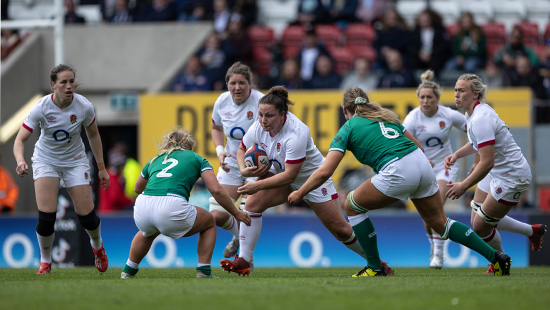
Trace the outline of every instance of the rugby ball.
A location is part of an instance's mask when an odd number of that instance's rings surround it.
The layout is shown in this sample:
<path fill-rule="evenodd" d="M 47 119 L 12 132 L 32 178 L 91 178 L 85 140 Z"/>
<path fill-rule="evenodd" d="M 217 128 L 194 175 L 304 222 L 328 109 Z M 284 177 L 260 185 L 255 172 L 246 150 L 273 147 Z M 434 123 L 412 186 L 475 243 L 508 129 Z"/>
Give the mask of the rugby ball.
<path fill-rule="evenodd" d="M 255 144 L 248 149 L 245 154 L 244 161 L 246 167 L 252 167 L 254 166 L 259 167 L 260 164 L 269 167 L 270 165 L 269 159 L 268 159 L 266 151 L 259 145 Z"/>

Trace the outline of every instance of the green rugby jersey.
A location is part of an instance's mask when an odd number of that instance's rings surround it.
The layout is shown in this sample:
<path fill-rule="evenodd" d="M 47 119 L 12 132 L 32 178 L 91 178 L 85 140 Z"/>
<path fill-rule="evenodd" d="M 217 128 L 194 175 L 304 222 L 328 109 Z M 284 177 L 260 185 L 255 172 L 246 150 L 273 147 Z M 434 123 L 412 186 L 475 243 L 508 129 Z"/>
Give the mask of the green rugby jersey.
<path fill-rule="evenodd" d="M 146 164 L 141 173 L 142 177 L 149 181 L 143 193 L 146 195 L 157 196 L 165 196 L 169 194 L 173 194 L 181 196 L 188 200 L 192 189 L 197 179 L 201 177 L 202 172 L 206 170 L 214 170 L 206 159 L 192 151 L 186 150 L 175 150 L 169 156 L 165 164 L 163 162 L 166 155 L 161 155 L 151 163 Z"/>
<path fill-rule="evenodd" d="M 380 122 L 375 121 L 362 117 L 356 115 L 344 124 L 333 139 L 330 145 L 329 151 L 342 151 L 344 154 L 346 150 L 350 150 L 357 160 L 361 163 L 369 166 L 377 173 L 388 163 L 401 158 L 418 148 L 414 143 L 403 135 L 405 128 L 400 124 L 396 124 Z"/>

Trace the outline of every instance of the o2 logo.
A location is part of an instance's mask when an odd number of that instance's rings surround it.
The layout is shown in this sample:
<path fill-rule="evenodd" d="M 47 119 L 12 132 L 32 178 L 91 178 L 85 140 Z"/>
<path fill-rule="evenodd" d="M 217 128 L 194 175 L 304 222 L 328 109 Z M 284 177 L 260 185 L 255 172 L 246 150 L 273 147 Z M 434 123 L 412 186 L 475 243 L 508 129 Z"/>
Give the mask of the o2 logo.
<path fill-rule="evenodd" d="M 312 267 L 320 264 L 321 266 L 326 267 L 330 266 L 330 258 L 323 256 L 323 244 L 321 239 L 316 233 L 305 231 L 307 232 L 301 232 L 295 235 L 292 239 L 289 246 L 289 251 L 290 257 L 292 261 L 296 266 L 301 267 Z M 301 249 L 302 245 L 306 243 L 311 247 L 311 253 L 309 257 L 303 257 Z"/>
<path fill-rule="evenodd" d="M 444 146 L 443 142 L 437 137 L 430 137 L 426 142 L 426 146 L 429 147 L 435 147 L 440 146 L 440 148 L 443 148 Z"/>
<path fill-rule="evenodd" d="M 151 267 L 155 267 L 162 268 L 175 266 L 176 267 L 184 267 L 184 262 L 183 258 L 177 256 L 177 246 L 175 241 L 169 237 L 163 235 L 159 235 L 154 241 L 149 252 L 145 258 L 147 262 Z M 164 254 L 160 253 L 164 250 Z M 165 249 L 160 248 L 162 247 Z"/>
<path fill-rule="evenodd" d="M 13 233 L 7 237 L 4 241 L 2 248 L 2 254 L 6 263 L 9 267 L 16 268 L 21 268 L 38 265 L 38 259 L 35 258 L 34 253 L 34 248 L 33 243 L 28 236 L 20 233 Z"/>
<path fill-rule="evenodd" d="M 55 141 L 59 141 L 59 142 L 63 141 L 68 140 L 67 143 L 70 143 L 72 140 L 72 138 L 66 130 L 61 130 L 63 129 L 59 130 L 58 130 L 53 133 L 53 137 Z"/>
<path fill-rule="evenodd" d="M 245 133 L 245 131 L 243 128 L 239 127 L 235 127 L 231 129 L 229 136 L 234 139 L 240 140 L 244 137 Z"/>

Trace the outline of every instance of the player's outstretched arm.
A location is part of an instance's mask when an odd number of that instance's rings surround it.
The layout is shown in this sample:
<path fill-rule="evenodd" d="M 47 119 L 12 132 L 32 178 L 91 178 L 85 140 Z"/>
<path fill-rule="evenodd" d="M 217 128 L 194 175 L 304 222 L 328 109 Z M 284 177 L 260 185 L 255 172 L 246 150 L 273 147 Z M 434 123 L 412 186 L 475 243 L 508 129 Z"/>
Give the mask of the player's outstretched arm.
<path fill-rule="evenodd" d="M 17 165 L 16 168 L 16 173 L 21 177 L 28 173 L 28 165 L 25 161 L 24 156 L 24 145 L 30 136 L 31 132 L 22 126 L 19 131 L 16 137 L 14 144 L 13 150 Z"/>

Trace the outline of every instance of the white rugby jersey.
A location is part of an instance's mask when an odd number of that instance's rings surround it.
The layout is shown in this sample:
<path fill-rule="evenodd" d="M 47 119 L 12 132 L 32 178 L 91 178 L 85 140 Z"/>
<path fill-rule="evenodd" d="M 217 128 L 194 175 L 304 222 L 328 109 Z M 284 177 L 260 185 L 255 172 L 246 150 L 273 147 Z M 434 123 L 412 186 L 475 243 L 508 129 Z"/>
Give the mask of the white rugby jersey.
<path fill-rule="evenodd" d="M 405 118 L 402 125 L 417 139 L 424 149 L 426 157 L 434 163 L 435 167 L 443 164 L 445 157 L 453 153 L 449 139 L 452 126 L 466 133 L 466 117 L 459 112 L 448 107 L 439 105 L 436 113 L 431 117 L 426 116 L 422 111 L 420 107 L 413 109 Z"/>
<path fill-rule="evenodd" d="M 249 97 L 245 103 L 238 105 L 234 103 L 229 91 L 225 92 L 219 96 L 214 105 L 212 116 L 212 122 L 217 126 L 223 126 L 224 133 L 227 138 L 225 147 L 225 151 L 232 156 L 226 159 L 226 163 L 236 165 L 236 156 L 241 140 L 252 124 L 255 123 L 258 117 L 258 106 L 260 99 L 264 96 L 261 92 L 252 89 Z"/>
<path fill-rule="evenodd" d="M 304 183 L 312 173 L 321 166 L 324 161 L 324 157 L 316 147 L 310 134 L 309 128 L 291 112 L 287 112 L 285 122 L 279 133 L 275 137 L 271 137 L 268 131 L 264 131 L 259 122 L 255 122 L 250 128 L 242 140 L 242 146 L 246 149 L 255 144 L 261 145 L 266 151 L 268 157 L 272 165 L 271 171 L 277 174 L 283 172 L 287 163 L 292 164 L 302 163 L 301 169 L 294 183 Z"/>
<path fill-rule="evenodd" d="M 32 161 L 50 164 L 57 166 L 73 167 L 79 165 L 88 164 L 88 160 L 85 153 L 85 148 L 80 135 L 82 125 L 89 127 L 95 120 L 95 114 L 93 106 L 86 98 L 79 94 L 73 93 L 73 101 L 68 107 L 62 110 L 53 101 L 53 94 L 42 97 L 32 109 L 22 125 L 24 128 L 32 132 L 40 128 L 40 136 L 35 146 Z"/>
<path fill-rule="evenodd" d="M 487 104 L 478 102 L 475 105 L 471 116 L 467 115 L 468 140 L 476 151 L 483 146 L 494 144 L 495 152 L 494 166 L 489 173 L 493 176 L 498 178 L 512 176 L 519 177 L 531 175 L 530 168 L 519 147 L 516 143 L 506 124 L 499 118 L 497 113 Z"/>

